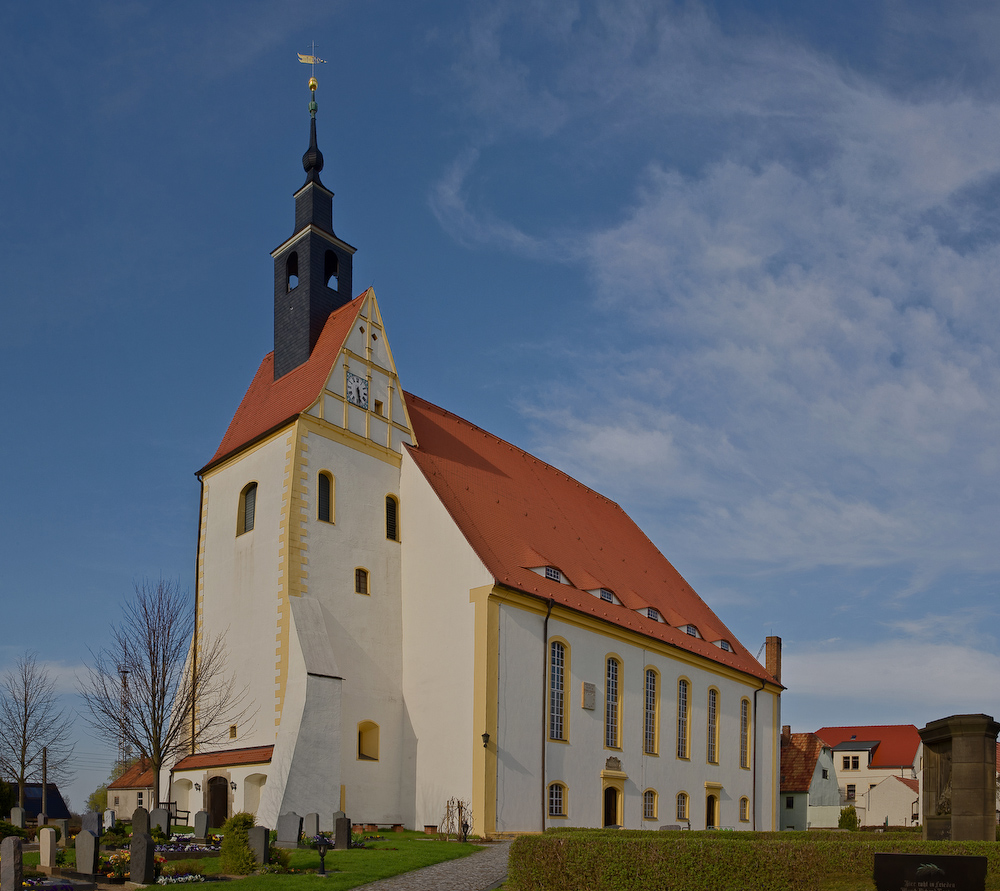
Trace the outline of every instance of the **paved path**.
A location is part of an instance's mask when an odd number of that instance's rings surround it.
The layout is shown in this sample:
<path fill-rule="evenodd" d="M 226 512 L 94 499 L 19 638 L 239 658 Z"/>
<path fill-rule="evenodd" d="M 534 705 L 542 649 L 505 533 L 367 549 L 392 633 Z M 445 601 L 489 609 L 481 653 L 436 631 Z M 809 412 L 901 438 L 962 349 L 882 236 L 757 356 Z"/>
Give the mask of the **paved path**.
<path fill-rule="evenodd" d="M 430 866 L 361 886 L 356 891 L 486 891 L 497 887 L 506 879 L 508 858 L 511 841 L 504 841 L 489 845 L 483 850 L 468 856 Z"/>

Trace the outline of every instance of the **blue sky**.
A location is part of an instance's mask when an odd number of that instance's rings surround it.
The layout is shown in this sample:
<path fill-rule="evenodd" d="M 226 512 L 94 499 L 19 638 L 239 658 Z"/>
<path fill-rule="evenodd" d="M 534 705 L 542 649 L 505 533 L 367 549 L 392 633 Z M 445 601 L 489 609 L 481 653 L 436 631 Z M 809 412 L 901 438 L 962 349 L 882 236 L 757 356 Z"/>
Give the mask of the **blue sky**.
<path fill-rule="evenodd" d="M 165 576 L 193 588 L 198 486 L 193 472 L 210 458 L 272 337 L 271 250 L 289 236 L 308 132 L 308 69 L 295 61 L 314 39 L 321 57 L 318 126 L 339 236 L 356 246 L 354 290 L 375 284 L 404 386 L 548 460 L 622 504 L 752 652 L 773 632 L 785 642 L 783 717 L 796 731 L 847 723 L 917 723 L 960 712 L 1000 713 L 993 680 L 1000 671 L 996 607 L 1000 575 L 1000 362 L 997 357 L 1000 265 L 1000 8 L 993 3 L 857 2 L 430 2 L 63 2 L 0 7 L 0 220 L 2 392 L 0 586 L 5 618 L 0 670 L 29 646 L 52 668 L 72 710 L 74 677 L 105 636 L 135 578 Z M 80 728 L 80 770 L 68 793 L 77 808 L 110 769 L 110 750 Z"/>

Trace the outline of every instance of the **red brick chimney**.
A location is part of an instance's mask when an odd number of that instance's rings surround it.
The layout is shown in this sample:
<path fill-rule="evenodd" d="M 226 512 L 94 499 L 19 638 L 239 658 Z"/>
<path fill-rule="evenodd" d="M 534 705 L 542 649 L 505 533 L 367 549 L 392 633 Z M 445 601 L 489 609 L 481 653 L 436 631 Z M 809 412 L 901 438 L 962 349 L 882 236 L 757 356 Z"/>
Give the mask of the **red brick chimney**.
<path fill-rule="evenodd" d="M 765 661 L 765 667 L 768 673 L 779 683 L 781 682 L 781 638 L 777 636 L 766 636 Z"/>

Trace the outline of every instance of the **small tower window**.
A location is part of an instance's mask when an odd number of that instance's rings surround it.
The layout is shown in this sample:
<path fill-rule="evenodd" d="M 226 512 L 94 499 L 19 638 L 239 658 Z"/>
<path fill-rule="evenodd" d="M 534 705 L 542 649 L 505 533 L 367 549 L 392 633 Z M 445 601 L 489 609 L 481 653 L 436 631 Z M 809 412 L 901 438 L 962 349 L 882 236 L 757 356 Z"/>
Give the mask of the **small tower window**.
<path fill-rule="evenodd" d="M 355 593 L 367 595 L 370 593 L 369 584 L 369 574 L 367 570 L 363 568 L 356 568 L 355 573 Z"/>
<path fill-rule="evenodd" d="M 386 531 L 386 539 L 393 541 L 399 541 L 398 528 L 398 501 L 393 495 L 387 495 L 385 499 Z"/>
<path fill-rule="evenodd" d="M 338 288 L 339 262 L 335 252 L 331 250 L 325 251 L 324 268 L 324 280 L 327 287 L 337 291 Z"/>
<path fill-rule="evenodd" d="M 298 259 L 297 252 L 292 252 L 288 257 L 286 261 L 286 290 L 291 292 L 298 284 Z"/>
<path fill-rule="evenodd" d="M 239 501 L 237 535 L 240 535 L 253 530 L 255 519 L 255 505 L 257 486 L 257 482 L 251 482 L 241 492 Z"/>
<path fill-rule="evenodd" d="M 332 476 L 328 473 L 324 471 L 319 474 L 317 484 L 317 518 L 322 521 L 329 522 L 333 522 L 334 484 Z"/>

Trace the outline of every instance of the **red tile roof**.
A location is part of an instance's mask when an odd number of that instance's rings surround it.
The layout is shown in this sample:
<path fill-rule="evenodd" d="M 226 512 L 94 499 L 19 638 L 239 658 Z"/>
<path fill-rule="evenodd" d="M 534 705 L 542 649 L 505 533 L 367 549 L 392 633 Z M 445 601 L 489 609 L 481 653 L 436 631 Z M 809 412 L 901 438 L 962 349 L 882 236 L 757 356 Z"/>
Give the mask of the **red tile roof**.
<path fill-rule="evenodd" d="M 912 766 L 915 760 L 920 738 L 916 726 L 912 725 L 878 725 L 843 727 L 825 727 L 815 732 L 831 748 L 850 740 L 879 742 L 873 754 L 870 766 L 876 768 Z"/>
<path fill-rule="evenodd" d="M 903 783 L 915 794 L 919 794 L 919 782 L 916 778 L 900 777 L 894 777 Z"/>
<path fill-rule="evenodd" d="M 215 767 L 227 767 L 250 764 L 269 763 L 273 752 L 273 745 L 265 746 L 251 747 L 187 755 L 174 766 L 173 770 L 201 769 Z"/>
<path fill-rule="evenodd" d="M 418 446 L 408 449 L 452 517 L 498 583 L 654 638 L 764 680 L 773 680 L 618 505 L 546 463 L 442 409 L 411 394 L 404 395 Z M 308 361 L 274 382 L 272 353 L 265 357 L 215 455 L 201 472 L 293 418 L 317 400 L 364 300 L 364 294 L 331 314 Z M 542 566 L 557 566 L 572 584 L 559 584 L 530 570 Z M 612 590 L 623 605 L 607 603 L 586 592 L 603 587 Z M 653 606 L 668 624 L 660 623 L 635 612 Z M 688 635 L 677 626 L 695 625 L 704 640 Z M 726 640 L 734 652 L 725 652 L 712 642 Z"/>
<path fill-rule="evenodd" d="M 119 778 L 108 785 L 108 789 L 151 789 L 153 785 L 153 771 L 147 759 L 141 758 L 125 771 Z"/>
<path fill-rule="evenodd" d="M 263 435 L 281 426 L 309 407 L 319 396 L 361 307 L 366 292 L 330 314 L 308 361 L 274 381 L 273 351 L 265 356 L 224 437 L 213 457 L 199 473 Z"/>
<path fill-rule="evenodd" d="M 498 583 L 660 640 L 763 679 L 771 677 L 617 504 L 542 461 L 466 421 L 410 393 L 404 395 L 418 446 L 407 449 L 467 540 Z M 559 569 L 571 583 L 563 585 L 531 570 L 545 565 Z M 603 587 L 612 590 L 624 605 L 610 604 L 587 592 Z M 652 605 L 669 624 L 660 623 L 636 612 Z M 695 624 L 704 639 L 694 638 L 678 626 Z M 725 652 L 711 642 L 722 639 L 728 641 L 735 652 Z"/>
<path fill-rule="evenodd" d="M 788 737 L 783 737 L 781 743 L 781 754 L 780 759 L 781 773 L 780 792 L 808 792 L 810 787 L 818 760 L 823 748 L 823 742 L 815 733 L 793 733 Z"/>

